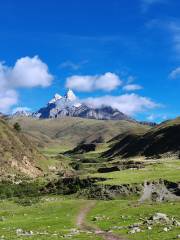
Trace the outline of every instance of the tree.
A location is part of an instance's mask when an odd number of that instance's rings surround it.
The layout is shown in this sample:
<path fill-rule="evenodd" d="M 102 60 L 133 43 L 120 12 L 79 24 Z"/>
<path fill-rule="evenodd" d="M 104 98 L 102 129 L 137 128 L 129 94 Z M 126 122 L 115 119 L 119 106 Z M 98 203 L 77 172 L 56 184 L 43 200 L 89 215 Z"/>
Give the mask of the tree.
<path fill-rule="evenodd" d="M 13 126 L 16 131 L 20 132 L 21 131 L 21 127 L 19 123 L 17 121 Z"/>

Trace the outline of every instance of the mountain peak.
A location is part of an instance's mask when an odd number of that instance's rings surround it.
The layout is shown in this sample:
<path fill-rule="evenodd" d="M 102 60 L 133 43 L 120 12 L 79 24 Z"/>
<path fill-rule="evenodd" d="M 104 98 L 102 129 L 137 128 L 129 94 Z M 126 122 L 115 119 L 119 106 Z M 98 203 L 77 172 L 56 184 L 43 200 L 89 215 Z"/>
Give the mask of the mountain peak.
<path fill-rule="evenodd" d="M 65 95 L 65 98 L 71 101 L 75 101 L 77 98 L 73 91 L 70 89 L 68 89 Z"/>
<path fill-rule="evenodd" d="M 53 96 L 55 97 L 49 101 L 49 104 L 54 103 L 62 98 L 62 96 L 57 93 Z"/>
<path fill-rule="evenodd" d="M 11 115 L 14 117 L 27 116 L 25 117 L 31 116 L 32 113 L 29 111 L 25 110 L 21 109 L 23 110 L 18 110 Z M 0 116 L 1 116 L 1 115 L 0 114 Z"/>
<path fill-rule="evenodd" d="M 55 94 L 54 98 L 44 107 L 40 109 L 36 112 L 32 114 L 33 117 L 40 118 L 57 118 L 66 116 L 73 117 L 77 117 L 94 119 L 105 120 L 126 120 L 133 121 L 132 119 L 121 112 L 117 109 L 115 109 L 109 106 L 105 106 L 93 107 L 90 106 L 85 103 L 81 103 L 71 89 L 68 89 L 66 93 L 63 97 L 58 94 Z"/>

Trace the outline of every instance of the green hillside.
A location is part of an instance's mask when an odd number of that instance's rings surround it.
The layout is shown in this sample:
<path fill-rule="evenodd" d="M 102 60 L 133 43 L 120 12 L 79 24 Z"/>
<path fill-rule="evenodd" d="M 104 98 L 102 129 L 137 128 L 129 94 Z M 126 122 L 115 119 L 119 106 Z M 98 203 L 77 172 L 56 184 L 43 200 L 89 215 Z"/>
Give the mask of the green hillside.
<path fill-rule="evenodd" d="M 6 121 L 1 118 L 0 119 L 0 171 L 1 177 L 9 174 L 20 173 L 33 177 L 37 176 L 42 175 L 42 170 L 37 167 L 36 167 L 39 163 L 40 162 L 45 160 L 45 159 L 38 151 L 33 145 L 24 135 L 8 125 Z"/>
<path fill-rule="evenodd" d="M 171 153 L 172 154 L 178 154 L 180 150 L 180 118 L 175 118 L 177 119 L 167 121 L 160 124 L 155 127 L 151 128 L 150 130 L 145 133 L 137 134 L 133 133 L 121 135 L 116 139 L 117 142 L 102 156 L 106 157 L 112 157 L 116 156 L 129 157 L 140 155 L 147 156 L 155 156 L 163 154 Z"/>
<path fill-rule="evenodd" d="M 30 118 L 20 117 L 22 118 L 16 118 L 11 120 L 11 123 L 18 121 L 20 124 L 24 133 L 31 139 L 36 142 L 40 146 L 59 146 L 69 148 L 75 147 L 78 144 L 83 141 L 87 143 L 94 141 L 100 138 L 104 141 L 108 141 L 114 137 L 119 134 L 126 133 L 143 133 L 147 131 L 150 127 L 139 124 L 134 122 L 128 121 L 116 121 L 96 120 L 77 118 L 73 118 L 69 117 L 56 119 L 46 119 L 42 120 Z"/>

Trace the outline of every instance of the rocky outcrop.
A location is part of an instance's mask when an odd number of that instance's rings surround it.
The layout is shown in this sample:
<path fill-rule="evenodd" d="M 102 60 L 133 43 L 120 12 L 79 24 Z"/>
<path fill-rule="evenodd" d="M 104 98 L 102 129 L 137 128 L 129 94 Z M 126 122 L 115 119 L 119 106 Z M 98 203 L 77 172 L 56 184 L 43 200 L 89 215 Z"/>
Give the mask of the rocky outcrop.
<path fill-rule="evenodd" d="M 179 184 L 170 182 L 169 181 L 159 180 L 160 181 L 152 182 L 145 182 L 144 185 L 144 189 L 142 195 L 140 199 L 140 202 L 147 201 L 153 201 L 160 202 L 172 200 L 180 200 L 180 188 Z"/>

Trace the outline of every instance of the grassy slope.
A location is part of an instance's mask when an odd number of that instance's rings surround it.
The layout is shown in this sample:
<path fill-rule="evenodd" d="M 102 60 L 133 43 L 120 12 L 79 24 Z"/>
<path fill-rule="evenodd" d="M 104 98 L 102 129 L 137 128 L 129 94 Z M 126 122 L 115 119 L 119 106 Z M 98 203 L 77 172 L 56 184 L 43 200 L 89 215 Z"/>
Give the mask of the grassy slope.
<path fill-rule="evenodd" d="M 13 123 L 18 121 L 22 127 L 23 131 L 30 137 L 40 145 L 50 146 L 59 146 L 67 150 L 67 147 L 71 148 L 75 146 L 79 143 L 84 140 L 87 142 L 93 141 L 94 140 L 101 136 L 107 141 L 114 137 L 118 134 L 126 132 L 145 132 L 150 127 L 141 125 L 136 123 L 125 121 L 110 121 L 96 120 L 77 118 L 65 117 L 67 118 L 41 120 L 28 118 L 18 118 L 10 120 Z"/>
<path fill-rule="evenodd" d="M 0 161 L 1 165 L 0 167 L 0 171 L 2 175 L 5 174 L 18 172 L 22 172 L 28 175 L 30 175 L 35 176 L 40 174 L 40 171 L 33 166 L 37 166 L 39 162 L 45 161 L 45 159 L 36 148 L 34 148 L 33 144 L 22 134 L 18 132 L 8 125 L 7 122 L 2 119 L 0 119 Z"/>
<path fill-rule="evenodd" d="M 176 119 L 168 121 L 165 122 L 153 128 L 151 128 L 148 132 L 139 135 L 130 133 L 131 134 L 126 135 L 121 138 L 119 136 L 119 141 L 112 146 L 112 148 L 105 153 L 104 156 L 109 157 L 116 156 L 129 157 L 139 155 L 151 156 L 155 155 L 162 154 L 169 152 L 176 152 L 180 151 L 180 147 L 179 143 L 180 139 L 180 118 L 176 118 Z"/>

